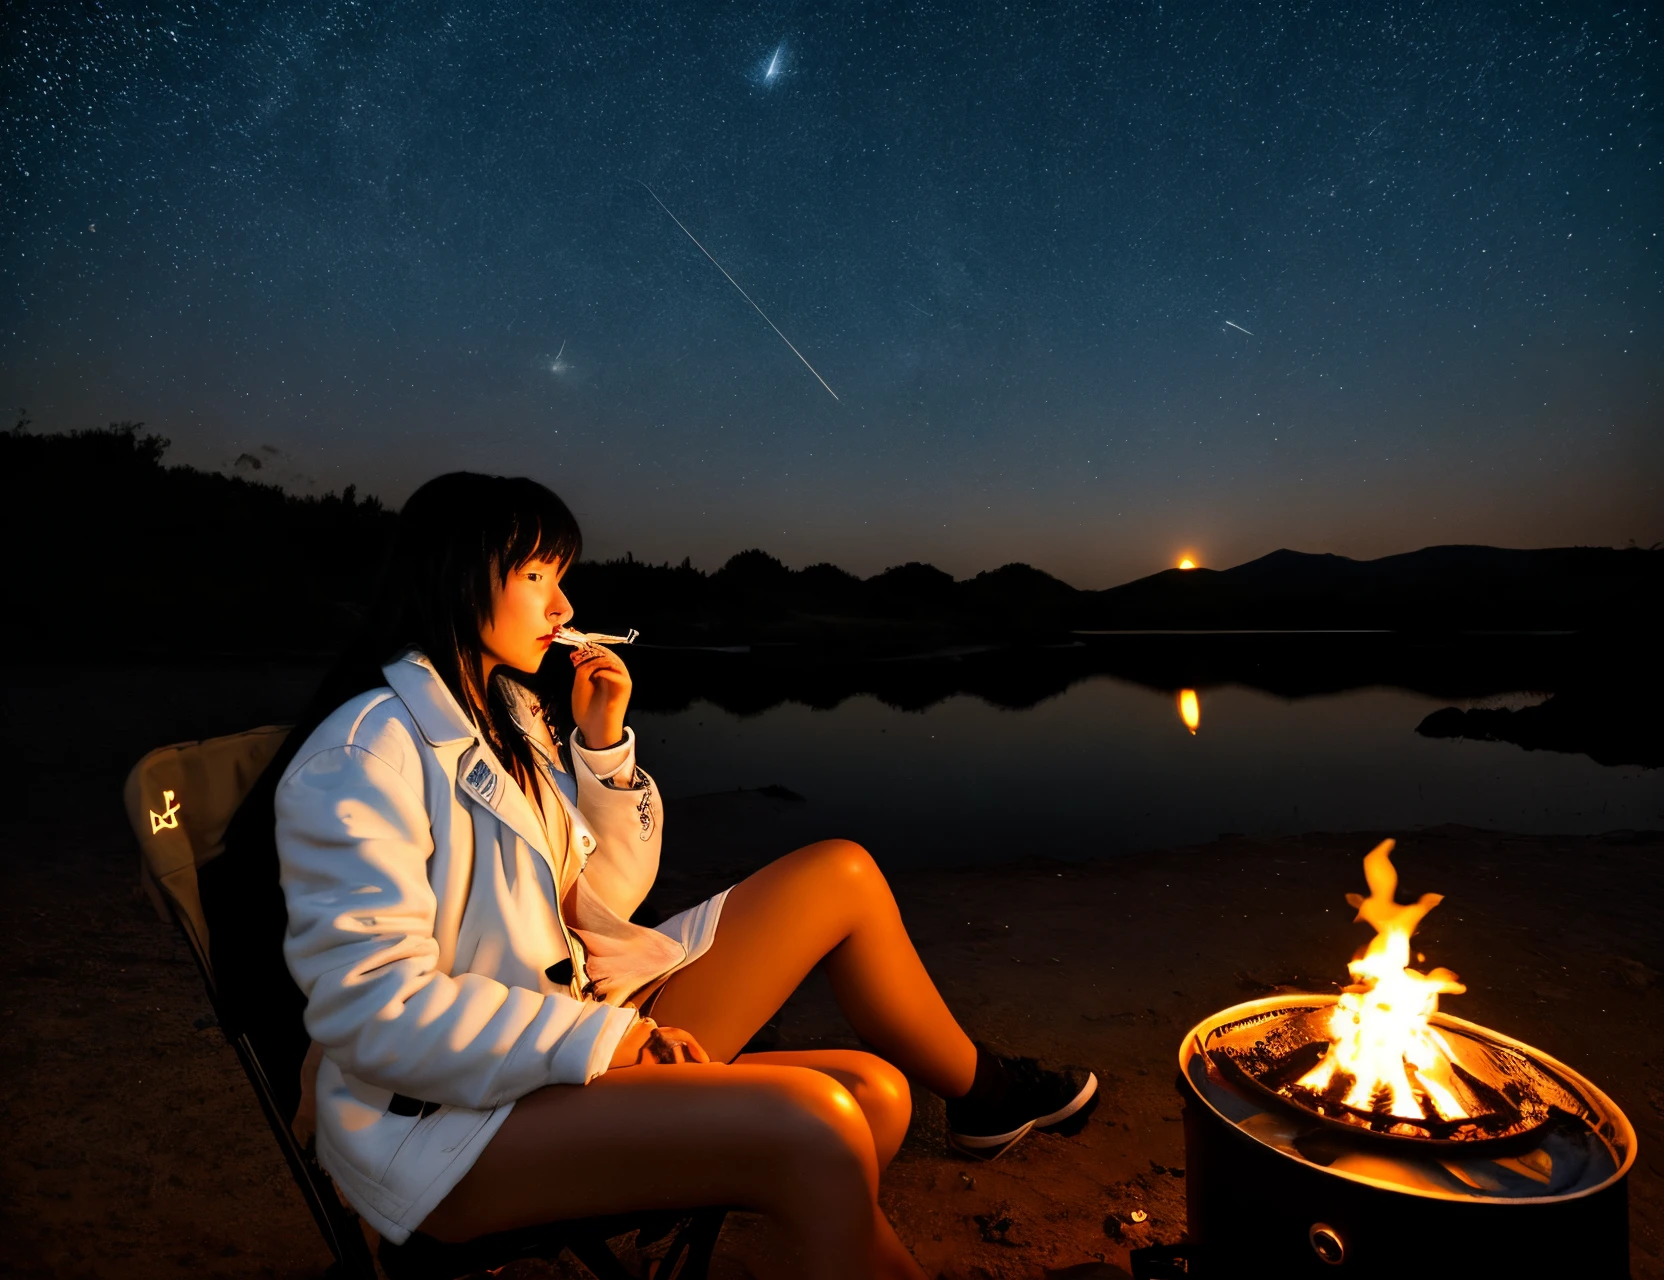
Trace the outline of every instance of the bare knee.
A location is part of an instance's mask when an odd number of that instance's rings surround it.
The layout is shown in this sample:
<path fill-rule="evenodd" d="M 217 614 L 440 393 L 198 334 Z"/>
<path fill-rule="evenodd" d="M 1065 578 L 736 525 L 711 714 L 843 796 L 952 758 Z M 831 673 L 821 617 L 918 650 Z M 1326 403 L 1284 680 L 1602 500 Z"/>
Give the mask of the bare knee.
<path fill-rule="evenodd" d="M 831 839 L 806 846 L 788 857 L 800 863 L 803 870 L 815 879 L 819 888 L 847 899 L 867 899 L 881 895 L 886 901 L 892 898 L 888 884 L 870 853 L 860 844 L 846 839 Z"/>
<path fill-rule="evenodd" d="M 776 1219 L 797 1249 L 799 1269 L 806 1276 L 871 1274 L 878 1171 L 871 1131 L 855 1098 L 842 1084 L 819 1071 L 801 1067 L 775 1067 L 764 1089 L 763 1117 L 769 1126 L 768 1157 L 753 1169 L 765 1184 L 757 1189 L 760 1209 Z"/>
<path fill-rule="evenodd" d="M 782 1177 L 782 1191 L 794 1188 L 809 1192 L 813 1199 L 832 1194 L 840 1199 L 855 1195 L 864 1205 L 876 1190 L 877 1164 L 873 1135 L 858 1100 L 842 1083 L 820 1072 L 802 1067 L 779 1068 L 765 1090 L 774 1140 L 773 1161 Z"/>
<path fill-rule="evenodd" d="M 912 1109 L 910 1087 L 905 1075 L 889 1062 L 872 1054 L 852 1052 L 850 1067 L 853 1077 L 848 1086 L 868 1122 L 880 1167 L 886 1166 L 898 1151 L 910 1124 Z"/>

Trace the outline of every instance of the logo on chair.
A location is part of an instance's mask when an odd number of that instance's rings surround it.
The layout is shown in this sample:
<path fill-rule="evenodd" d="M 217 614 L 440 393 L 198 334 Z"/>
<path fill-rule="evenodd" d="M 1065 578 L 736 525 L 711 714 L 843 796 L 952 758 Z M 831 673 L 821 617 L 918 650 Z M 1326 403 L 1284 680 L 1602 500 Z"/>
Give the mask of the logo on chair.
<path fill-rule="evenodd" d="M 477 762 L 466 777 L 466 783 L 488 802 L 493 798 L 497 784 L 497 777 L 484 760 Z"/>
<path fill-rule="evenodd" d="M 153 835 L 164 829 L 177 829 L 179 825 L 178 814 L 181 806 L 175 799 L 175 792 L 171 790 L 164 790 L 162 796 L 164 803 L 164 811 L 160 814 L 153 810 L 149 811 Z"/>

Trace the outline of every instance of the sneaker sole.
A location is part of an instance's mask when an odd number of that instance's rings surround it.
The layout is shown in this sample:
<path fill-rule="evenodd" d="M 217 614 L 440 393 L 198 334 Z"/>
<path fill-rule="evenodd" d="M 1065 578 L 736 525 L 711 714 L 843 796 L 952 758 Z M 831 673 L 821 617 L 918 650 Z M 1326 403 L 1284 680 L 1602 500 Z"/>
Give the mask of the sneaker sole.
<path fill-rule="evenodd" d="M 965 1152 L 991 1159 L 1002 1153 L 1031 1131 L 1059 1132 L 1071 1137 L 1082 1130 L 1099 1100 L 1098 1082 L 1095 1073 L 1089 1073 L 1087 1081 L 1080 1092 L 1061 1109 L 1031 1121 L 1011 1131 L 995 1135 L 962 1135 L 949 1131 L 948 1145 Z"/>

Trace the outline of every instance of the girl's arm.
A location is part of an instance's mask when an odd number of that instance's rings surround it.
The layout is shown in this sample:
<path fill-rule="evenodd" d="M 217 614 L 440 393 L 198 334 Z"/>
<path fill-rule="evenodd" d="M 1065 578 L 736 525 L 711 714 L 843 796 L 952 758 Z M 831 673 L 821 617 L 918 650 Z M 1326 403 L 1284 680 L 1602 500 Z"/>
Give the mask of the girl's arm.
<path fill-rule="evenodd" d="M 581 729 L 572 735 L 571 754 L 580 811 L 596 837 L 597 848 L 590 853 L 582 875 L 591 889 L 619 917 L 626 921 L 647 896 L 656 877 L 662 843 L 663 809 L 656 782 L 636 764 L 635 731 L 625 728 L 622 741 L 604 750 L 591 750 L 586 743 Z"/>
<path fill-rule="evenodd" d="M 307 1000 L 306 1029 L 342 1069 L 372 1084 L 427 1101 L 485 1109 L 518 1098 L 548 1083 L 586 1083 L 606 1070 L 619 1042 L 636 1020 L 635 1011 L 507 985 L 477 974 L 448 975 L 439 970 L 433 927 L 437 904 L 426 871 L 433 848 L 431 826 L 421 795 L 421 766 L 414 743 L 398 721 L 387 721 L 368 744 L 327 747 L 291 769 L 276 792 L 277 840 L 289 920 L 284 957 Z M 388 761 L 400 761 L 414 771 L 414 779 Z"/>

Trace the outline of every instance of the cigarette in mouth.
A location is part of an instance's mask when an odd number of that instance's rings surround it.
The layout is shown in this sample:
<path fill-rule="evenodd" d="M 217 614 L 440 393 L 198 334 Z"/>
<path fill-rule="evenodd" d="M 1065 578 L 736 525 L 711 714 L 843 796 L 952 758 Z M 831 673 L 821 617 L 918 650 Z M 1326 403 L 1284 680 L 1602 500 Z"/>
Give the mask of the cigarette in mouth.
<path fill-rule="evenodd" d="M 569 627 L 562 627 L 555 634 L 555 642 L 573 647 L 581 647 L 592 644 L 607 645 L 621 645 L 633 643 L 639 637 L 639 632 L 632 628 L 624 636 L 597 633 L 587 634 Z"/>

